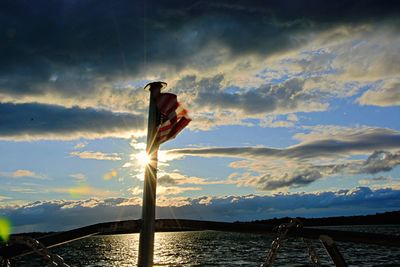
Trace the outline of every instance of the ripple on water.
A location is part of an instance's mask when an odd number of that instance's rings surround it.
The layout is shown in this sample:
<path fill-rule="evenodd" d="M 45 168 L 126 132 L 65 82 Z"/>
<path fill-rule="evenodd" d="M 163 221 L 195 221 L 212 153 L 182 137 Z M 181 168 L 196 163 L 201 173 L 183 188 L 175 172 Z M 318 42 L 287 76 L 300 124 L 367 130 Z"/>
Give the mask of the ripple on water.
<path fill-rule="evenodd" d="M 154 262 L 156 266 L 259 266 L 264 259 L 272 241 L 270 236 L 255 234 L 232 233 L 209 231 L 196 232 L 190 232 L 156 233 Z M 62 256 L 67 264 L 74 266 L 132 266 L 136 265 L 139 235 L 134 234 L 96 236 L 77 241 L 52 249 L 52 251 Z M 337 243 L 349 266 L 400 266 L 400 249 L 349 243 Z M 311 266 L 305 246 L 300 240 L 288 239 L 279 252 L 274 266 Z M 16 266 L 44 266 L 45 262 L 37 256 L 31 255 L 17 259 Z M 399 227 L 374 226 L 369 228 L 360 226 L 357 230 L 390 233 L 399 233 Z M 334 266 L 318 241 L 313 243 L 324 266 Z M 334 229 L 343 229 L 338 226 Z"/>

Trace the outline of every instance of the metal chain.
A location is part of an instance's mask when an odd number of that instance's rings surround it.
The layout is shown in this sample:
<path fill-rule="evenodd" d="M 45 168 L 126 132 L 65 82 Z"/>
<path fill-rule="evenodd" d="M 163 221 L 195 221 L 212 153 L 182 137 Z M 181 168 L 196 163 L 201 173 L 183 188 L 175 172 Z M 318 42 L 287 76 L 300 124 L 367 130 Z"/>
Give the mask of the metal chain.
<path fill-rule="evenodd" d="M 302 239 L 306 246 L 308 251 L 309 257 L 311 261 L 314 265 L 314 266 L 321 267 L 322 265 L 319 257 L 316 252 L 315 247 L 313 245 L 311 240 L 304 238 L 302 238 Z"/>
<path fill-rule="evenodd" d="M 290 223 L 286 223 L 279 225 L 276 238 L 272 241 L 270 250 L 269 251 L 266 258 L 265 262 L 261 264 L 261 267 L 272 267 L 272 265 L 276 258 L 279 248 L 282 246 L 287 234 L 291 228 L 295 227 L 299 227 L 301 225 L 300 221 L 296 219 L 291 219 Z"/>
<path fill-rule="evenodd" d="M 23 236 L 15 236 L 10 239 L 10 242 L 12 242 L 26 245 L 30 247 L 36 253 L 42 256 L 51 266 L 62 267 L 71 267 L 65 263 L 62 257 L 56 254 L 51 253 L 44 245 L 37 240 L 31 237 Z"/>
<path fill-rule="evenodd" d="M 10 260 L 3 258 L 0 257 L 0 266 L 3 267 L 11 267 L 11 263 Z"/>

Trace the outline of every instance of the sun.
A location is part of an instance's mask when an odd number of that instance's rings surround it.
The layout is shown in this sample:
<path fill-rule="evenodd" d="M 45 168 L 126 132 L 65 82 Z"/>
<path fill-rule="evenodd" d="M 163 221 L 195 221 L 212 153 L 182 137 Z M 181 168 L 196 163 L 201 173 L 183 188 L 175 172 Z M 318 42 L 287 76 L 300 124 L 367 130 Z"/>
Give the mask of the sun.
<path fill-rule="evenodd" d="M 159 150 L 156 158 L 151 159 L 151 155 L 147 154 L 146 150 L 140 150 L 130 155 L 130 159 L 134 162 L 127 164 L 123 166 L 130 167 L 135 167 L 135 169 L 138 167 L 144 170 L 147 166 L 151 165 L 154 167 L 162 165 L 168 165 L 167 161 L 168 163 L 172 158 L 168 155 L 166 151 Z"/>
<path fill-rule="evenodd" d="M 149 156 L 146 151 L 143 150 L 138 153 L 134 155 L 135 159 L 136 159 L 140 166 L 144 167 L 150 164 L 151 162 L 150 154 Z"/>

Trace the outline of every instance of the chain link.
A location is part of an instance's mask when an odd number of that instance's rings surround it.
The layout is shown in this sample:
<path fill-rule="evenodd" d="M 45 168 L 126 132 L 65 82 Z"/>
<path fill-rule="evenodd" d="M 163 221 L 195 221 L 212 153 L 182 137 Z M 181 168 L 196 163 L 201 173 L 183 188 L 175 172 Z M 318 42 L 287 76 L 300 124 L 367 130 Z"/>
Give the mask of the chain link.
<path fill-rule="evenodd" d="M 10 242 L 22 244 L 29 246 L 34 252 L 42 256 L 51 266 L 60 267 L 71 267 L 65 263 L 62 257 L 56 254 L 51 253 L 44 245 L 37 240 L 31 237 L 23 236 L 15 236 L 10 239 Z"/>
<path fill-rule="evenodd" d="M 290 223 L 286 223 L 282 224 L 278 227 L 277 234 L 276 238 L 272 242 L 271 247 L 267 255 L 265 262 L 260 267 L 272 267 L 277 255 L 279 248 L 282 246 L 288 232 L 293 228 L 299 228 L 304 227 L 300 220 L 296 219 L 291 219 Z M 319 257 L 310 239 L 302 238 L 303 241 L 307 248 L 310 260 L 316 267 L 321 267 L 322 265 Z"/>
<path fill-rule="evenodd" d="M 11 263 L 10 260 L 3 258 L 0 257 L 0 266 L 3 267 L 11 267 Z"/>
<path fill-rule="evenodd" d="M 276 238 L 272 241 L 271 247 L 267 255 L 265 262 L 261 264 L 261 267 L 272 267 L 274 261 L 275 261 L 279 248 L 282 246 L 287 234 L 291 228 L 295 227 L 299 227 L 301 226 L 301 222 L 297 219 L 293 219 L 289 222 L 291 223 L 286 223 L 279 225 Z"/>
<path fill-rule="evenodd" d="M 319 257 L 316 252 L 315 248 L 313 245 L 311 240 L 304 238 L 302 238 L 303 241 L 306 246 L 308 251 L 309 257 L 312 263 L 317 267 L 321 267 L 322 265 Z"/>

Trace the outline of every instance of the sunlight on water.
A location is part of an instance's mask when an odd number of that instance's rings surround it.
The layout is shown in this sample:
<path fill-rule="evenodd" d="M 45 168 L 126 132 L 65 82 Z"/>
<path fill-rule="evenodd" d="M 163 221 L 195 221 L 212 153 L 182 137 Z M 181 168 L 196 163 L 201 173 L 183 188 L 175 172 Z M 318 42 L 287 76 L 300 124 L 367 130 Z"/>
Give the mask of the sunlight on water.
<path fill-rule="evenodd" d="M 201 232 L 181 232 L 157 233 L 155 239 L 155 251 L 154 258 L 155 266 L 260 266 L 266 256 L 266 252 L 270 247 L 272 240 L 270 236 L 258 234 L 249 234 L 206 231 Z M 62 256 L 67 264 L 74 266 L 135 266 L 137 259 L 139 234 L 125 234 L 120 235 L 96 236 L 77 241 L 52 249 L 52 251 Z M 350 266 L 400 266 L 400 249 L 348 243 L 338 243 L 339 248 Z M 292 239 L 287 241 L 279 252 L 274 266 L 311 266 L 305 246 L 301 241 Z M 37 256 L 28 256 L 18 259 L 18 266 L 43 266 L 44 261 Z M 334 266 L 319 242 L 313 242 L 324 266 Z M 376 227 L 369 230 L 391 233 L 399 233 L 399 226 Z"/>

